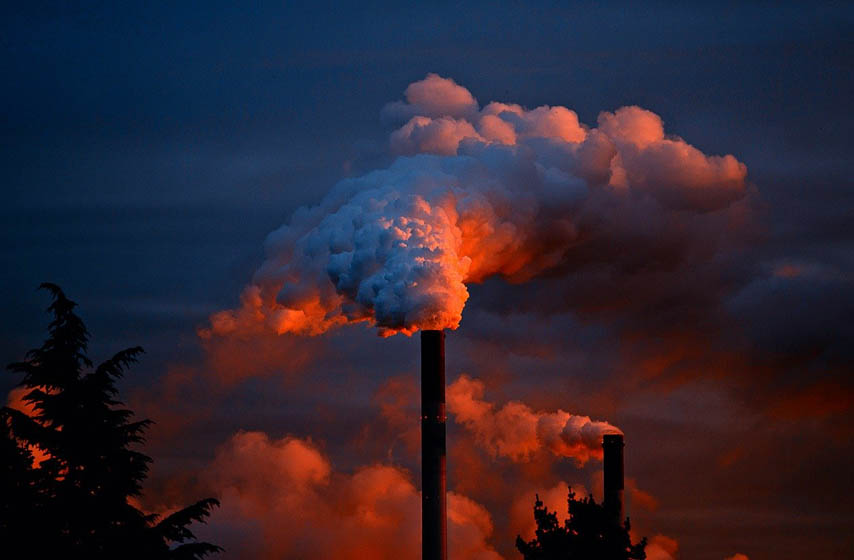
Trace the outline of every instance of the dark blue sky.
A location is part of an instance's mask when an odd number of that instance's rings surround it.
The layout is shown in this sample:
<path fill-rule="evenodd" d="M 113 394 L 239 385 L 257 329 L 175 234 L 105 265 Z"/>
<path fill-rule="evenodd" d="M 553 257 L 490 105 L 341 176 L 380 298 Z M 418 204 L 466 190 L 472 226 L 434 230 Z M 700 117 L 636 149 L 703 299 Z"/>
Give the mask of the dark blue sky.
<path fill-rule="evenodd" d="M 201 361 L 195 330 L 213 312 L 236 305 L 240 290 L 262 259 L 262 240 L 300 205 L 316 203 L 338 179 L 389 164 L 388 125 L 380 121 L 380 108 L 430 71 L 455 79 L 484 103 L 493 100 L 568 106 L 591 126 L 599 112 L 634 103 L 660 114 L 668 129 L 709 154 L 731 153 L 746 164 L 763 203 L 760 239 L 748 257 L 758 263 L 794 262 L 826 271 L 821 282 L 776 288 L 742 282 L 745 289 L 729 305 L 756 334 L 754 342 L 775 349 L 815 339 L 830 349 L 821 362 L 833 371 L 848 372 L 854 305 L 854 189 L 850 172 L 854 116 L 854 10 L 848 3 L 571 3 L 432 4 L 418 7 L 367 3 L 192 3 L 30 2 L 4 8 L 0 24 L 0 189 L 0 249 L 2 257 L 0 360 L 15 361 L 44 336 L 46 296 L 34 290 L 41 281 L 56 281 L 78 302 L 94 336 L 93 355 L 141 343 L 149 353 L 127 388 L 154 384 L 172 363 Z M 723 558 L 716 549 L 704 556 L 698 544 L 721 528 L 712 520 L 693 533 L 663 512 L 657 522 L 678 535 L 686 558 Z M 795 512 L 808 505 L 779 499 L 789 485 L 805 484 L 811 469 L 800 466 L 760 499 L 763 507 Z M 819 534 L 840 550 L 853 544 L 832 525 L 804 533 L 802 544 Z M 406 370 L 412 342 L 391 342 L 390 369 Z M 749 557 L 795 558 L 772 548 L 773 530 Z M 232 415 L 238 417 L 263 388 L 251 384 Z M 360 334 L 338 356 L 353 356 L 366 336 Z M 472 304 L 488 300 L 492 285 L 473 291 Z M 834 511 L 831 488 L 823 489 L 824 508 Z M 253 417 L 248 423 L 269 427 L 279 421 Z M 277 431 L 300 432 L 304 419 Z M 335 379 L 331 357 L 322 378 Z M 296 410 L 309 404 L 294 397 L 288 402 Z M 245 426 L 234 419 L 221 432 Z M 375 383 L 352 393 L 370 395 Z M 831 378 L 849 389 L 841 373 Z"/>
<path fill-rule="evenodd" d="M 846 175 L 852 120 L 845 108 L 851 96 L 851 12 L 842 5 L 732 5 L 669 7 L 628 4 L 448 6 L 407 9 L 373 6 L 311 6 L 255 5 L 241 9 L 209 3 L 173 7 L 103 3 L 73 7 L 61 1 L 11 8 L 3 19 L 2 95 L 3 145 L 3 235 L 6 259 L 4 303 L 23 315 L 35 301 L 29 288 L 45 278 L 55 279 L 86 300 L 138 302 L 139 312 L 176 306 L 188 314 L 219 306 L 235 293 L 260 251 L 260 240 L 301 204 L 315 202 L 341 176 L 377 166 L 383 162 L 387 130 L 377 118 L 383 103 L 399 97 L 404 86 L 430 71 L 453 77 L 482 100 L 512 100 L 530 106 L 559 103 L 577 110 L 582 122 L 593 123 L 599 111 L 635 103 L 658 112 L 670 129 L 708 153 L 733 153 L 746 163 L 766 202 L 785 219 L 772 224 L 823 245 L 797 249 L 827 251 L 826 236 L 845 238 L 845 218 L 852 196 Z"/>

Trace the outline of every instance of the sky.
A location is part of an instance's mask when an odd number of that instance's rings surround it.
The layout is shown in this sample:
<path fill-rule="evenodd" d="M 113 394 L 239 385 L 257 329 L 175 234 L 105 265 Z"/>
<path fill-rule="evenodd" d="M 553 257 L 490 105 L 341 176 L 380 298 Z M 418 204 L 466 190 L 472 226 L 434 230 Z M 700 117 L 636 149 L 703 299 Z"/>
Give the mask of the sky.
<path fill-rule="evenodd" d="M 350 557 L 408 557 L 418 536 L 418 337 L 391 333 L 426 325 L 448 327 L 450 558 L 515 558 L 514 537 L 531 529 L 534 492 L 561 508 L 568 485 L 601 496 L 601 458 L 592 450 L 530 427 L 569 416 L 615 425 L 625 433 L 629 510 L 636 534 L 651 537 L 650 559 L 849 557 L 854 553 L 852 417 L 854 345 L 854 191 L 850 171 L 854 9 L 844 3 L 649 3 L 482 3 L 425 5 L 253 3 L 242 7 L 216 2 L 182 4 L 35 2 L 6 8 L 0 22 L 0 137 L 2 300 L 0 359 L 15 362 L 45 337 L 47 294 L 35 290 L 42 281 L 57 282 L 77 303 L 92 334 L 91 353 L 95 360 L 139 343 L 147 353 L 121 386 L 133 410 L 155 420 L 146 449 L 155 461 L 141 506 L 161 512 L 215 492 L 224 504 L 201 534 L 227 548 L 226 558 Z M 358 193 L 372 185 L 425 197 L 431 209 L 444 205 L 426 186 L 443 180 L 472 195 L 470 209 L 486 200 L 514 236 L 473 235 L 471 267 L 427 277 L 445 287 L 459 273 L 465 286 L 441 301 L 460 312 L 400 323 L 400 310 L 376 298 L 334 310 L 332 323 L 313 331 L 269 319 L 284 305 L 304 306 L 305 291 L 282 293 L 283 278 L 301 287 L 332 269 L 322 258 L 285 271 L 291 250 L 323 255 L 342 215 L 340 192 L 359 207 Z M 599 138 L 618 153 L 622 163 L 594 169 L 578 145 Z M 514 130 L 510 141 L 484 120 L 492 101 L 521 107 L 491 115 Z M 362 268 L 350 263 L 335 295 L 358 300 L 344 283 Z M 411 317 L 434 300 L 395 300 Z M 305 217 L 304 205 L 327 219 L 328 231 Z M 508 192 L 504 206 L 496 203 L 494 184 Z M 18 381 L 8 374 L 0 384 L 5 393 Z"/>

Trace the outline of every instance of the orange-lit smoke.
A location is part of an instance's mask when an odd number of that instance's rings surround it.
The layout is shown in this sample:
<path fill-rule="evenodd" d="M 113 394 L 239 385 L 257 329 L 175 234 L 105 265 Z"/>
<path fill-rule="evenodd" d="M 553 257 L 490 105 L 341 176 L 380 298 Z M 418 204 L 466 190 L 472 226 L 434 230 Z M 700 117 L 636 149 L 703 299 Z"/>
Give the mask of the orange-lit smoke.
<path fill-rule="evenodd" d="M 524 403 L 513 401 L 499 407 L 483 399 L 485 387 L 482 381 L 462 375 L 447 388 L 447 405 L 456 422 L 461 424 L 473 433 L 477 442 L 487 450 L 493 457 L 500 456 L 509 458 L 514 461 L 526 461 L 539 450 L 546 449 L 555 455 L 574 459 L 578 465 L 582 465 L 592 458 L 602 459 L 602 435 L 610 433 L 622 433 L 619 429 L 606 422 L 595 421 L 586 416 L 576 415 L 560 410 L 553 412 L 535 411 Z"/>
<path fill-rule="evenodd" d="M 202 337 L 265 332 L 317 335 L 342 324 L 360 322 L 376 325 L 382 335 L 413 332 L 418 329 L 453 329 L 458 327 L 468 295 L 467 285 L 497 275 L 519 283 L 572 260 L 573 252 L 589 238 L 613 237 L 616 244 L 648 236 L 650 214 L 687 216 L 723 210 L 746 194 L 746 167 L 732 156 L 707 156 L 678 137 L 666 136 L 660 116 L 635 106 L 601 113 L 594 129 L 580 123 L 575 112 L 561 106 L 542 106 L 530 110 L 516 104 L 492 102 L 482 108 L 469 91 L 450 80 L 432 74 L 406 88 L 406 100 L 387 105 L 383 112 L 388 120 L 407 121 L 391 135 L 391 152 L 401 155 L 390 167 L 339 182 L 317 206 L 299 209 L 287 224 L 267 236 L 266 259 L 243 292 L 240 308 L 214 313 Z"/>
<path fill-rule="evenodd" d="M 262 432 L 239 432 L 219 449 L 214 460 L 200 475 L 201 480 L 220 496 L 223 506 L 212 517 L 210 529 L 233 557 L 272 558 L 405 559 L 418 557 L 420 534 L 420 498 L 408 472 L 396 466 L 376 464 L 360 468 L 351 474 L 334 471 L 330 462 L 312 441 L 290 437 L 272 439 Z M 449 548 L 459 560 L 500 560 L 500 556 L 487 543 L 493 527 L 490 515 L 483 507 L 464 496 L 451 492 L 448 497 Z"/>
<path fill-rule="evenodd" d="M 675 560 L 678 555 L 678 544 L 676 540 L 667 536 L 658 534 L 649 538 L 646 550 L 647 560 Z"/>

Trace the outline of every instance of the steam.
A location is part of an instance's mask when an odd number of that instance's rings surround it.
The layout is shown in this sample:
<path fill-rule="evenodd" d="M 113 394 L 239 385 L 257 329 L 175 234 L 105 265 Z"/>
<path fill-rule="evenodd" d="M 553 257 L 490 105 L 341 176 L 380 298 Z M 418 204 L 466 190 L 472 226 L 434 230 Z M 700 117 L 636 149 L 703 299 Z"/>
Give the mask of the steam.
<path fill-rule="evenodd" d="M 512 401 L 499 408 L 483 399 L 485 387 L 481 381 L 462 375 L 447 388 L 447 404 L 456 421 L 464 426 L 474 434 L 476 441 L 494 457 L 503 456 L 515 461 L 525 461 L 544 448 L 556 456 L 572 458 L 581 466 L 591 458 L 602 459 L 601 443 L 603 435 L 611 433 L 622 433 L 618 428 L 606 422 L 592 420 L 586 416 L 571 414 L 562 410 L 551 412 L 535 411 L 524 403 Z"/>
<path fill-rule="evenodd" d="M 201 336 L 266 332 L 316 335 L 343 324 L 363 321 L 377 326 L 380 335 L 409 334 L 419 329 L 457 329 L 468 297 L 467 286 L 497 275 L 519 283 L 572 261 L 575 253 L 588 239 L 610 237 L 627 244 L 649 234 L 646 227 L 669 216 L 683 217 L 721 211 L 745 195 L 746 167 L 732 156 L 707 156 L 679 138 L 665 135 L 660 117 L 635 105 L 600 114 L 596 128 L 581 125 L 575 112 L 561 106 L 544 106 L 529 110 L 515 104 L 492 102 L 482 108 L 469 91 L 451 80 L 432 74 L 406 88 L 406 100 L 388 104 L 382 112 L 386 120 L 406 121 L 390 135 L 390 149 L 399 156 L 390 167 L 339 182 L 317 206 L 298 209 L 289 223 L 268 235 L 265 260 L 243 292 L 240 308 L 216 313 Z"/>
<path fill-rule="evenodd" d="M 198 474 L 203 490 L 219 492 L 223 507 L 211 517 L 211 530 L 234 557 L 263 559 L 300 558 L 373 559 L 382 560 L 416 558 L 420 536 L 420 497 L 408 471 L 393 465 L 375 464 L 364 466 L 351 473 L 337 470 L 313 441 L 291 437 L 273 439 L 263 432 L 238 432 L 219 448 L 215 459 Z M 448 543 L 456 558 L 467 560 L 501 560 L 501 556 L 487 543 L 493 531 L 492 518 L 484 507 L 467 497 L 454 492 L 448 492 Z"/>

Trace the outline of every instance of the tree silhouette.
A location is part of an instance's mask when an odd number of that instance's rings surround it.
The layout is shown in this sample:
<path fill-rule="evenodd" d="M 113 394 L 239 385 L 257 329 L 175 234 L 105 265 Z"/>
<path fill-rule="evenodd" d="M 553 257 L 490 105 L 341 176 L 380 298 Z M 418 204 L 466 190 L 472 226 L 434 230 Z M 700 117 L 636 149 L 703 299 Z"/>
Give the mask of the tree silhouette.
<path fill-rule="evenodd" d="M 29 449 L 25 446 L 20 444 L 11 431 L 11 422 L 10 409 L 3 407 L 0 411 L 0 547 L 6 548 L 6 543 L 21 543 L 34 542 L 38 534 L 37 526 L 39 522 L 38 507 L 38 493 L 40 474 L 37 469 L 32 469 L 33 457 Z"/>
<path fill-rule="evenodd" d="M 137 559 L 197 559 L 222 550 L 217 546 L 196 540 L 188 526 L 194 521 L 203 522 L 218 501 L 206 498 L 166 517 L 145 514 L 127 501 L 139 495 L 152 459 L 133 448 L 144 442 L 143 434 L 151 420 L 132 421 L 133 412 L 122 407 L 115 383 L 144 350 L 138 347 L 122 350 L 87 373 L 93 364 L 86 355 L 89 335 L 83 322 L 74 312 L 75 305 L 55 284 L 41 284 L 54 298 L 48 310 L 53 314 L 48 337 L 41 347 L 28 352 L 25 361 L 8 365 L 10 371 L 24 375 L 19 385 L 25 387 L 24 401 L 33 405 L 32 416 L 4 406 L 0 414 L 0 458 L 2 465 L 0 524 L 0 545 L 6 550 L 26 551 L 28 557 L 118 558 Z M 47 457 L 33 465 L 33 446 Z"/>
<path fill-rule="evenodd" d="M 628 517 L 622 525 L 615 523 L 607 510 L 590 496 L 577 500 L 571 488 L 568 497 L 568 510 L 569 516 L 562 525 L 558 522 L 557 513 L 549 511 L 537 495 L 534 508 L 534 515 L 537 526 L 534 540 L 527 542 L 517 535 L 516 547 L 526 560 L 645 560 L 646 538 L 633 545 L 629 536 L 630 524 Z"/>

